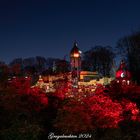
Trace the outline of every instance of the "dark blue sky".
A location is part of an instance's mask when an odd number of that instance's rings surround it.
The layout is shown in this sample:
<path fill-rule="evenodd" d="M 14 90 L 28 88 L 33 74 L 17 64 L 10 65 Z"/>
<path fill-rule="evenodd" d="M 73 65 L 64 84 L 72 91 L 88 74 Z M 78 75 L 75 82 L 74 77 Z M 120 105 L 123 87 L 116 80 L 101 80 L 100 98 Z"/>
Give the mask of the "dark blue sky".
<path fill-rule="evenodd" d="M 3 0 L 4 2 L 1 0 L 0 5 L 0 59 L 6 62 L 10 62 L 13 58 L 22 57 L 42 56 L 46 57 L 56 57 L 63 58 L 64 55 L 68 54 L 71 49 L 73 45 L 74 40 L 77 40 L 79 48 L 83 51 L 90 49 L 93 45 L 110 45 L 114 47 L 118 39 L 126 35 L 130 34 L 134 31 L 140 29 L 140 0 Z"/>

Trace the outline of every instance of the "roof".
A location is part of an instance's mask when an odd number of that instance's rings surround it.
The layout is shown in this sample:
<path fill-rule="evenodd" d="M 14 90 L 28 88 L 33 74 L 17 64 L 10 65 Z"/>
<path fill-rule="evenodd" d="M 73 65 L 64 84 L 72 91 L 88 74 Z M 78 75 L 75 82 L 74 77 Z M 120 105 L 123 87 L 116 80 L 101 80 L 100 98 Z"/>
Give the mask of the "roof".
<path fill-rule="evenodd" d="M 78 49 L 77 44 L 78 43 L 74 42 L 74 45 L 70 53 L 70 54 L 79 53 L 79 47 Z"/>
<path fill-rule="evenodd" d="M 95 72 L 89 71 L 81 71 L 80 74 L 83 75 L 98 75 L 98 72 L 96 70 Z"/>

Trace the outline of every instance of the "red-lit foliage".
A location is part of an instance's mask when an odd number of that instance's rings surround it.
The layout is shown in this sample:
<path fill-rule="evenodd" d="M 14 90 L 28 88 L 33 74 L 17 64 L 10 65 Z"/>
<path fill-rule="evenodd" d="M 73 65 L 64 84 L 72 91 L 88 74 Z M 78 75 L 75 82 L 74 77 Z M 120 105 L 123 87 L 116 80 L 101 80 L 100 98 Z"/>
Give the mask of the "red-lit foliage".
<path fill-rule="evenodd" d="M 122 120 L 121 116 L 122 112 L 122 108 L 121 104 L 120 104 L 117 102 L 113 102 L 110 98 L 103 95 L 95 95 L 95 96 L 87 98 L 85 101 L 86 104 L 88 109 L 90 110 L 90 113 L 92 117 L 92 123 L 95 129 L 96 128 L 108 128 L 112 127 L 114 128 L 118 126 L 118 122 Z"/>
<path fill-rule="evenodd" d="M 74 99 L 70 99 L 65 101 L 63 106 L 58 111 L 57 116 L 55 120 L 54 127 L 58 130 L 60 130 L 60 132 L 67 133 L 73 133 L 84 132 L 89 131 L 93 129 L 91 119 L 91 117 L 89 113 L 88 108 L 87 110 L 83 104 L 80 103 L 82 102 L 76 102 L 78 101 Z"/>
<path fill-rule="evenodd" d="M 43 124 L 41 123 L 42 121 L 43 120 L 41 115 L 40 115 L 42 110 L 46 109 L 48 101 L 46 97 L 42 99 L 43 98 L 39 96 L 35 96 L 33 91 L 29 94 L 23 91 L 22 93 L 17 92 L 15 88 L 12 88 L 11 87 L 2 90 L 0 96 L 0 123 L 1 121 L 0 128 L 0 135 L 1 139 L 38 139 L 43 130 L 42 127 Z M 44 117 L 44 119 L 47 115 L 43 113 Z M 46 131 L 48 130 L 46 129 L 45 129 Z M 45 98 L 45 102 L 44 100 Z"/>
<path fill-rule="evenodd" d="M 135 121 L 139 121 L 140 117 L 139 119 L 140 116 L 140 112 L 139 109 L 136 104 L 137 103 L 134 103 L 128 100 L 124 99 L 123 99 L 121 103 L 123 111 L 123 116 L 124 114 L 123 119 L 127 119 Z M 127 114 L 124 113 L 128 112 L 127 113 Z"/>
<path fill-rule="evenodd" d="M 31 103 L 32 105 L 32 102 L 37 101 L 38 103 L 38 107 L 33 108 L 37 110 L 42 109 L 39 107 L 47 107 L 48 103 L 48 98 L 45 93 L 41 91 L 41 89 L 37 87 L 31 88 L 31 81 L 30 77 L 20 78 L 14 77 L 16 78 L 13 78 L 10 82 L 10 83 L 9 87 L 15 90 L 16 93 L 20 95 L 27 95 L 29 100 L 31 101 Z M 42 105 L 44 106 L 39 106 Z"/>
<path fill-rule="evenodd" d="M 103 94 L 105 89 L 103 85 L 99 84 L 98 84 L 96 88 L 95 93 L 96 95 L 101 94 Z"/>
<path fill-rule="evenodd" d="M 107 89 L 108 92 L 107 93 L 112 99 L 116 99 L 119 100 L 125 98 L 133 101 L 138 103 L 139 105 L 140 97 L 140 86 L 133 84 L 127 85 L 123 85 L 120 83 L 118 83 L 114 81 L 114 82 L 111 83 Z"/>
<path fill-rule="evenodd" d="M 57 97 L 62 100 L 66 97 L 66 93 L 68 93 L 68 85 L 67 81 L 63 80 L 59 80 L 61 81 L 56 81 L 55 86 L 56 91 L 53 95 Z"/>
<path fill-rule="evenodd" d="M 120 122 L 122 122 L 126 120 L 139 121 L 140 121 L 139 114 L 140 116 L 139 109 L 134 101 L 133 103 L 130 99 L 124 98 L 123 93 L 121 94 L 116 95 L 116 98 L 112 98 L 112 94 L 110 88 L 105 88 L 101 85 L 98 85 L 97 90 L 96 88 L 95 93 L 90 96 L 83 98 L 83 96 L 74 96 L 74 100 L 68 99 L 68 102 L 62 106 L 63 107 L 59 109 L 57 116 L 55 125 L 54 125 L 56 128 L 65 132 L 79 132 L 91 130 L 98 128 L 118 128 Z M 126 87 L 125 88 L 120 85 L 116 85 L 116 92 L 114 89 L 114 95 L 118 93 L 118 90 L 120 93 L 125 91 L 125 93 L 127 96 L 127 90 L 124 90 Z M 80 125 L 83 124 L 82 126 Z"/>
<path fill-rule="evenodd" d="M 74 95 L 71 99 L 67 94 L 69 94 L 68 84 L 63 81 L 58 81 L 55 86 L 56 86 L 56 93 L 45 93 L 41 91 L 39 87 L 30 88 L 30 78 L 15 78 L 10 81 L 8 88 L 14 91 L 11 96 L 5 96 L 7 100 L 12 101 L 10 98 L 15 94 L 20 98 L 19 102 L 15 103 L 12 109 L 9 109 L 12 107 L 8 101 L 6 105 L 5 103 L 5 108 L 12 110 L 14 108 L 16 108 L 16 104 L 20 106 L 18 106 L 19 110 L 21 106 L 24 111 L 24 108 L 20 102 L 29 103 L 25 107 L 29 112 L 33 110 L 39 112 L 43 109 L 47 109 L 49 105 L 48 117 L 50 115 L 55 121 L 53 120 L 54 123 L 52 124 L 56 130 L 60 130 L 61 132 L 68 133 L 72 132 L 74 133 L 91 131 L 98 128 L 117 128 L 119 125 L 119 123 L 125 120 L 140 121 L 139 115 L 140 115 L 138 106 L 137 102 L 130 100 L 132 95 L 132 98 L 139 98 L 139 87 L 135 85 L 125 86 L 118 84 L 112 84 L 106 88 L 101 85 L 97 85 L 96 91 L 91 94 L 88 90 L 85 94 L 84 91 L 75 93 L 70 93 Z M 135 93 L 134 95 L 131 93 Z"/>

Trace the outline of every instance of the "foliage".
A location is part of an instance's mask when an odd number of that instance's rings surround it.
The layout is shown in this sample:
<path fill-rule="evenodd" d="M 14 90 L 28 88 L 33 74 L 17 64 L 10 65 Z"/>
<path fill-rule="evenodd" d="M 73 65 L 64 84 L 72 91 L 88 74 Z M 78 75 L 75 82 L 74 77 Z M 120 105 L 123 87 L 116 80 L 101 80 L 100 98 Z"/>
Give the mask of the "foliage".
<path fill-rule="evenodd" d="M 60 130 L 60 132 L 67 133 L 73 133 L 84 132 L 90 130 L 92 130 L 91 119 L 90 114 L 88 114 L 88 110 L 79 102 L 77 102 L 77 101 L 73 99 L 71 100 L 66 101 L 64 105 L 58 110 L 57 116 L 55 121 L 54 126 L 57 129 L 55 130 Z"/>
<path fill-rule="evenodd" d="M 100 88 L 96 92 L 96 94 L 90 97 L 81 98 L 81 100 L 77 102 L 76 98 L 72 99 L 66 100 L 59 110 L 54 125 L 57 130 L 61 130 L 64 133 L 72 132 L 75 133 L 86 132 L 90 131 L 95 130 L 98 128 L 118 128 L 119 123 L 129 119 L 135 121 L 139 121 L 139 109 L 136 104 L 137 103 L 134 103 L 129 100 L 123 98 L 119 100 L 114 100 L 104 93 L 104 90 Z"/>
<path fill-rule="evenodd" d="M 103 95 L 99 95 L 91 97 L 87 99 L 86 100 L 87 108 L 91 109 L 90 110 L 90 113 L 92 117 L 92 123 L 95 129 L 96 128 L 116 128 L 118 124 L 118 122 L 122 119 L 121 117 L 122 111 L 122 107 L 119 103 L 115 102 L 113 102 L 110 98 Z"/>
<path fill-rule="evenodd" d="M 112 82 L 106 89 L 107 93 L 112 99 L 121 100 L 124 98 L 137 103 L 138 107 L 140 104 L 139 105 L 140 98 L 140 86 L 133 84 L 127 85 L 123 85 L 120 83 L 115 82 L 117 81 L 112 81 Z"/>
<path fill-rule="evenodd" d="M 88 51 L 84 52 L 84 58 L 82 64 L 82 69 L 86 70 L 97 71 L 103 75 L 104 76 L 110 76 L 110 72 L 111 70 L 114 57 L 114 53 L 111 48 L 112 47 L 106 46 L 107 47 L 100 46 L 96 46 Z"/>
<path fill-rule="evenodd" d="M 12 83 L 6 88 L 2 90 L 1 89 L 0 100 L 0 123 L 1 121 L 0 130 L 0 134 L 1 138 L 5 140 L 23 139 L 31 139 L 36 140 L 40 138 L 44 133 L 44 131 L 48 131 L 42 122 L 42 118 L 41 114 L 43 113 L 44 114 L 44 118 L 47 118 L 43 111 L 45 109 L 47 113 L 48 101 L 48 97 L 37 88 L 31 89 L 30 86 L 29 82 L 27 79 L 19 78 L 15 78 L 17 79 L 13 79 Z"/>
<path fill-rule="evenodd" d="M 22 124 L 19 120 L 19 122 L 14 122 L 14 123 L 10 128 L 4 129 L 4 130 L 0 132 L 1 139 L 4 140 L 16 140 L 14 139 L 21 140 L 38 140 L 40 137 L 42 133 L 42 130 L 39 125 L 26 123 L 27 122 L 23 123 Z"/>
<path fill-rule="evenodd" d="M 2 63 L 1 65 L 0 63 L 0 89 L 2 86 L 2 88 L 6 86 L 4 85 L 6 85 L 9 73 L 9 69 L 7 65 Z"/>
<path fill-rule="evenodd" d="M 106 89 L 103 85 L 98 85 L 94 93 L 90 94 L 90 90 L 85 93 L 78 92 L 74 94 L 76 96 L 70 97 L 66 95 L 69 93 L 68 88 L 69 88 L 66 81 L 57 81 L 55 85 L 57 89 L 55 93 L 44 93 L 38 87 L 30 88 L 30 78 L 15 77 L 17 78 L 13 78 L 7 87 L 1 90 L 0 99 L 0 120 L 1 124 L 0 129 L 0 136 L 4 139 L 9 139 L 11 140 L 16 138 L 19 139 L 40 139 L 45 138 L 49 132 L 55 132 L 59 134 L 68 134 L 91 133 L 95 139 L 114 139 L 134 137 L 133 136 L 135 130 L 137 138 L 139 134 L 138 130 L 140 119 L 139 102 L 135 99 L 139 99 L 139 86 L 133 85 L 126 86 L 114 83 L 110 84 Z M 122 130 L 125 128 L 126 131 Z M 128 131 L 133 131 L 131 133 Z"/>

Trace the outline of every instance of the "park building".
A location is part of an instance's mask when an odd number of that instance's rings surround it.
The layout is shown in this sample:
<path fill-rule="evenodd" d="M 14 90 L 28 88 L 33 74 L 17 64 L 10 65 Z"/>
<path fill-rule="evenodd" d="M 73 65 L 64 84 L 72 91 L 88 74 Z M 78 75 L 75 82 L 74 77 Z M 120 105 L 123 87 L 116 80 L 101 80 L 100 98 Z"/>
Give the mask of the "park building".
<path fill-rule="evenodd" d="M 129 85 L 133 82 L 131 80 L 132 78 L 132 74 L 131 73 L 127 68 L 126 64 L 124 60 L 122 60 L 118 69 L 116 72 L 116 82 L 121 84 L 124 85 Z"/>
<path fill-rule="evenodd" d="M 78 87 L 80 85 L 89 85 L 104 84 L 102 85 L 109 84 L 111 82 L 112 78 L 102 77 L 100 75 L 97 71 L 85 71 L 81 70 L 82 54 L 82 53 L 78 47 L 77 42 L 74 42 L 74 44 L 72 50 L 70 52 L 70 57 L 71 73 L 72 83 L 74 87 Z"/>
<path fill-rule="evenodd" d="M 97 71 L 87 71 L 81 70 L 82 57 L 82 53 L 78 47 L 77 42 L 74 42 L 73 46 L 70 52 L 70 72 L 60 74 L 56 75 L 54 75 L 40 76 L 38 81 L 36 85 L 34 86 L 46 87 L 46 91 L 50 92 L 49 91 L 51 90 L 52 91 L 54 90 L 53 85 L 54 82 L 59 80 L 63 80 L 66 75 L 69 81 L 70 81 L 73 88 L 79 88 L 81 86 L 95 86 L 99 84 L 104 85 L 108 85 L 111 81 L 115 79 L 114 77 L 109 78 L 107 77 L 101 77 L 99 72 Z M 117 70 L 116 75 L 116 79 L 119 79 L 119 82 L 121 78 L 122 77 L 118 78 L 118 73 L 120 73 L 120 71 L 118 72 Z"/>

